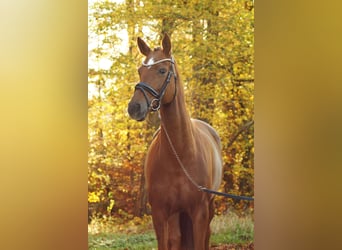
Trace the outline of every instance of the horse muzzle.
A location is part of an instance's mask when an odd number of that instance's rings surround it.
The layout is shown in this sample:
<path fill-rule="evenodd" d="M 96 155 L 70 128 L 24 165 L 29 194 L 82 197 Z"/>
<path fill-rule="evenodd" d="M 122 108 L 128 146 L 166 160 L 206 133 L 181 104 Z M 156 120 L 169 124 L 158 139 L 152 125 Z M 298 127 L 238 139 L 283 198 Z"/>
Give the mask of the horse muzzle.
<path fill-rule="evenodd" d="M 145 119 L 148 112 L 148 108 L 146 104 L 147 103 L 143 103 L 135 102 L 131 101 L 128 106 L 128 112 L 131 118 L 138 121 L 142 121 Z"/>

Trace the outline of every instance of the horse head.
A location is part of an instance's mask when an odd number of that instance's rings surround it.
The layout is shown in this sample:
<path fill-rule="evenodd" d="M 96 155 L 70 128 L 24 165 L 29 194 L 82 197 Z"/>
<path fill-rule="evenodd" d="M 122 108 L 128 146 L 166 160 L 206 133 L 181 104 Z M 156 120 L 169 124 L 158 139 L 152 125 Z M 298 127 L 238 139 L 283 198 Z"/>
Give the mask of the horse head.
<path fill-rule="evenodd" d="M 140 51 L 145 57 L 144 61 L 138 70 L 140 79 L 140 82 L 135 86 L 135 90 L 132 98 L 128 106 L 128 112 L 130 117 L 138 121 L 143 121 L 148 113 L 148 112 L 159 110 L 161 106 L 172 102 L 176 95 L 176 83 L 177 77 L 176 73 L 175 62 L 171 54 L 171 42 L 169 37 L 166 33 L 162 41 L 162 48 L 156 48 L 153 50 L 140 38 L 137 39 L 137 43 Z"/>

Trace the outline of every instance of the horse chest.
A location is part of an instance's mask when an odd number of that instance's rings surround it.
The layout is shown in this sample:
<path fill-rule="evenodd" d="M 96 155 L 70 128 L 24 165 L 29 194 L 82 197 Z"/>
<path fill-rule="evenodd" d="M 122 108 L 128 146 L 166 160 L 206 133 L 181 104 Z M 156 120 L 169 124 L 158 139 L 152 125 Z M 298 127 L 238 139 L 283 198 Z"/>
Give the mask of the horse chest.
<path fill-rule="evenodd" d="M 170 207 L 171 210 L 181 210 L 186 207 L 188 203 L 193 203 L 201 199 L 201 192 L 198 192 L 198 190 L 189 180 L 181 168 L 175 160 L 164 161 L 161 159 L 155 158 L 148 162 L 146 176 L 147 189 L 150 202 L 152 206 L 157 204 L 157 206 L 163 204 Z M 191 165 L 191 161 L 186 161 L 187 166 Z"/>
<path fill-rule="evenodd" d="M 167 176 L 162 175 L 157 179 L 151 180 L 149 185 L 148 190 L 149 203 L 154 207 L 163 207 L 171 213 L 177 211 L 184 210 L 189 207 L 189 203 L 196 203 L 202 198 L 199 196 L 201 193 L 195 187 L 184 178 L 179 178 L 176 182 L 175 180 L 172 182 L 168 180 Z"/>

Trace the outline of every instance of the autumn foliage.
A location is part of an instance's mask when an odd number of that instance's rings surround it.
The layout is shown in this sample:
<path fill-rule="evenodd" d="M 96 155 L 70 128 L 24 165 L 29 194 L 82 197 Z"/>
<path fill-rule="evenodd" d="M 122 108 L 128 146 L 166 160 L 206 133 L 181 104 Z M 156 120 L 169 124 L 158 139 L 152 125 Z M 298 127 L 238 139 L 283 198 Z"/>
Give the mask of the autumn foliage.
<path fill-rule="evenodd" d="M 144 158 L 154 132 L 159 127 L 157 115 L 152 115 L 144 122 L 137 122 L 130 119 L 127 113 L 127 105 L 133 93 L 135 84 L 139 81 L 137 70 L 143 58 L 137 49 L 136 40 L 138 36 L 149 42 L 151 47 L 159 47 L 163 33 L 169 33 L 173 44 L 173 52 L 184 84 L 188 110 L 192 117 L 207 121 L 217 130 L 221 138 L 223 147 L 224 175 L 221 191 L 240 195 L 253 196 L 254 176 L 254 100 L 253 96 L 254 86 L 254 10 L 252 1 L 218 1 L 206 0 L 202 1 L 186 0 L 179 1 L 141 0 L 128 0 L 124 1 L 91 1 L 89 7 L 89 21 L 88 124 L 89 155 L 88 160 L 88 201 L 90 214 L 111 215 L 125 220 L 150 213 L 144 186 L 143 169 Z M 230 208 L 242 213 L 247 209 L 253 209 L 253 203 L 216 197 L 216 213 L 221 213 Z"/>

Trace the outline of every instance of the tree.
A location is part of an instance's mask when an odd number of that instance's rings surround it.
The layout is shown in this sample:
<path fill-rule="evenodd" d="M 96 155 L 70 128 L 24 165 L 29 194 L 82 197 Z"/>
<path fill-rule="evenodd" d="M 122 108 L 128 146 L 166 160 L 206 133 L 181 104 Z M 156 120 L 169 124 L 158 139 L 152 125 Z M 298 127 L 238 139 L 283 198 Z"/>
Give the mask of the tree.
<path fill-rule="evenodd" d="M 253 2 L 237 0 L 233 1 L 214 1 L 177 0 L 172 2 L 161 0 L 127 0 L 123 3 L 108 1 L 99 1 L 89 5 L 89 93 L 88 110 L 89 128 L 88 132 L 89 144 L 89 163 L 88 167 L 89 203 L 93 210 L 98 212 L 119 215 L 123 218 L 141 215 L 148 212 L 144 190 L 143 168 L 144 158 L 153 134 L 159 124 L 155 116 L 151 116 L 148 122 L 139 123 L 129 119 L 126 109 L 138 78 L 137 69 L 142 59 L 136 47 L 136 38 L 139 36 L 157 46 L 165 31 L 170 35 L 173 43 L 173 54 L 176 59 L 185 87 L 186 100 L 191 116 L 205 120 L 217 129 L 221 137 L 223 147 L 222 154 L 224 162 L 224 178 L 221 191 L 238 194 L 253 195 L 254 157 L 253 119 L 254 61 L 254 15 Z M 232 201 L 217 197 L 218 212 L 222 212 L 232 205 L 241 211 L 250 204 L 246 202 Z"/>

